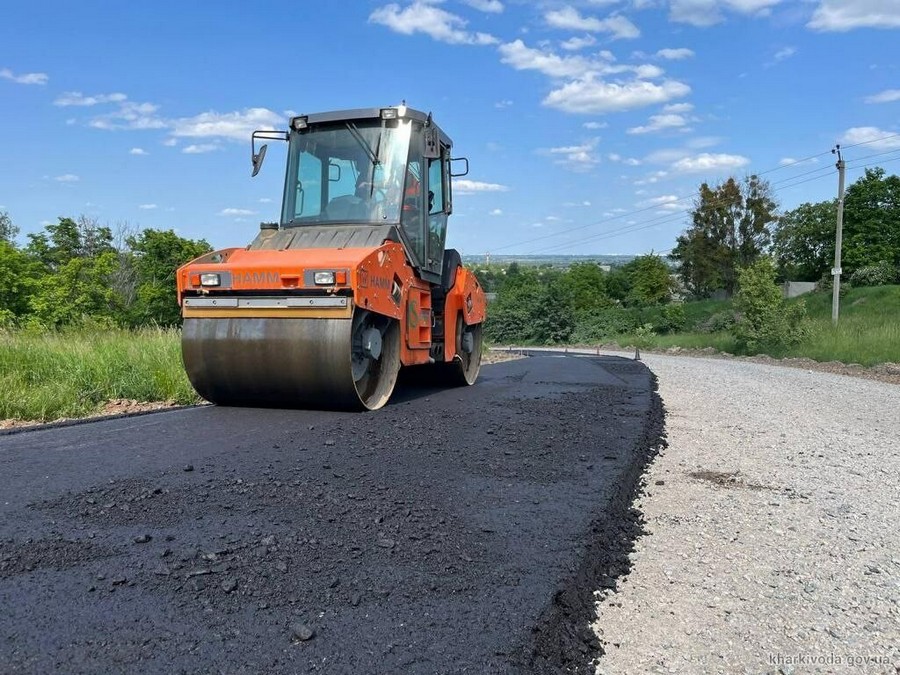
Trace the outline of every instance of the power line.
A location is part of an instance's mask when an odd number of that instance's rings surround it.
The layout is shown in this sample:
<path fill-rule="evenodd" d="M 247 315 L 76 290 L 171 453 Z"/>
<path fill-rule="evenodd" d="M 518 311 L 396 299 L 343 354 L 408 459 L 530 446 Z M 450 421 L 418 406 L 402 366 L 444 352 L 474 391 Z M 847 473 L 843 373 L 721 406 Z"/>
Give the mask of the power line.
<path fill-rule="evenodd" d="M 696 194 L 691 194 L 660 204 L 655 204 L 619 214 L 597 221 L 497 247 L 491 250 L 495 252 L 556 238 L 574 232 L 603 225 L 658 209 L 662 206 L 675 204 L 696 198 Z M 620 235 L 646 228 L 642 226 L 633 229 L 635 224 L 573 240 L 568 240 L 539 249 L 534 251 L 545 250 L 549 251 L 587 241 L 594 241 L 598 238 L 605 238 L 609 235 Z M 784 190 L 825 177 L 834 170 L 833 166 L 827 165 L 769 183 L 771 187 L 788 183 L 802 177 L 819 173 L 823 175 L 782 186 Z M 751 174 L 757 176 L 765 175 L 797 165 L 830 154 L 830 150 Z M 900 136 L 900 133 L 860 142 L 843 148 L 856 147 L 879 142 Z M 893 150 L 885 153 L 876 153 L 860 158 L 856 161 L 897 151 Z M 668 222 L 682 218 L 682 213 L 672 219 L 663 222 Z M 669 218 L 667 213 L 663 218 Z M 650 221 L 654 224 L 663 224 Z"/>
<path fill-rule="evenodd" d="M 680 212 L 672 214 L 664 214 L 651 220 L 626 225 L 615 229 L 572 240 L 568 240 L 539 249 L 528 251 L 525 255 L 546 251 L 552 251 L 574 245 L 597 241 L 647 229 L 654 226 L 663 225 L 682 220 L 684 214 Z M 829 166 L 809 171 L 774 182 L 769 185 L 775 186 L 809 174 L 827 171 L 827 173 L 783 186 L 782 189 L 787 189 L 801 184 L 828 177 L 834 168 Z M 732 203 L 728 197 L 707 201 L 705 205 L 714 207 L 719 205 Z"/>
<path fill-rule="evenodd" d="M 847 148 L 851 148 L 869 144 L 876 143 L 894 138 L 900 137 L 900 133 L 895 133 L 890 135 L 868 140 L 849 145 L 842 145 L 842 149 L 846 150 Z"/>

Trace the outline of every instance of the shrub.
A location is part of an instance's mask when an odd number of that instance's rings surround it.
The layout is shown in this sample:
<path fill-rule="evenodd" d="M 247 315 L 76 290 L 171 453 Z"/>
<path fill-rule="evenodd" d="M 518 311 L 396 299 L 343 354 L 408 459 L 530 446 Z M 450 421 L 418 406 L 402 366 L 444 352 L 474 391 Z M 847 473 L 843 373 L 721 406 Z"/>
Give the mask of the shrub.
<path fill-rule="evenodd" d="M 589 343 L 606 340 L 616 336 L 632 332 L 640 325 L 637 315 L 633 312 L 617 307 L 597 311 L 580 316 L 578 320 L 571 338 L 575 343 Z"/>
<path fill-rule="evenodd" d="M 900 270 L 886 262 L 882 262 L 875 265 L 861 267 L 852 273 L 849 280 L 850 284 L 857 287 L 862 286 L 879 286 L 892 284 L 900 280 Z"/>
<path fill-rule="evenodd" d="M 655 327 L 659 333 L 671 333 L 678 332 L 684 329 L 687 323 L 687 319 L 683 304 L 678 303 L 676 304 L 669 304 L 662 307 L 661 314 L 661 321 L 656 324 Z"/>
<path fill-rule="evenodd" d="M 733 333 L 740 347 L 751 353 L 761 349 L 792 346 L 800 342 L 809 334 L 805 305 L 802 301 L 788 305 L 783 298 L 781 290 L 775 282 L 776 271 L 770 259 L 764 258 L 739 272 L 739 290 L 735 298 L 735 306 L 741 316 L 733 328 Z"/>
<path fill-rule="evenodd" d="M 718 312 L 700 321 L 695 325 L 694 330 L 700 333 L 706 334 L 732 330 L 737 322 L 737 317 L 732 309 L 726 311 Z"/>

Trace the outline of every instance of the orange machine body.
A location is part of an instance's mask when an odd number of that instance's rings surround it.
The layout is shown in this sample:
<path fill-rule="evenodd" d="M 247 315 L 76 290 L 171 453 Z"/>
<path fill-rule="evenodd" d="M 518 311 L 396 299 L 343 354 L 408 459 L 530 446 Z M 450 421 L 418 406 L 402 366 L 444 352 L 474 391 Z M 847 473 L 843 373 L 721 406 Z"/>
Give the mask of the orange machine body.
<path fill-rule="evenodd" d="M 404 366 L 451 361 L 456 357 L 458 348 L 455 340 L 445 339 L 442 349 L 435 349 L 432 332 L 436 316 L 442 317 L 445 326 L 454 327 L 459 316 L 465 325 L 481 324 L 485 319 L 486 297 L 474 274 L 463 267 L 458 268 L 453 285 L 445 293 L 433 294 L 434 285 L 419 278 L 408 261 L 401 243 L 386 241 L 381 246 L 370 248 L 256 250 L 237 248 L 225 249 L 206 254 L 181 267 L 177 274 L 178 299 L 184 318 L 237 318 L 241 317 L 351 319 L 354 306 L 398 320 L 401 331 L 400 361 Z M 334 284 L 316 284 L 316 272 L 334 274 Z M 290 300 L 282 305 L 272 302 L 261 308 L 253 299 Z M 218 280 L 216 285 L 203 284 L 210 276 Z M 336 300 L 332 305 L 321 301 L 329 298 Z M 202 305 L 192 303 L 192 299 L 203 299 Z M 218 298 L 224 301 L 219 305 L 211 303 Z M 435 307 L 435 300 L 444 306 Z"/>

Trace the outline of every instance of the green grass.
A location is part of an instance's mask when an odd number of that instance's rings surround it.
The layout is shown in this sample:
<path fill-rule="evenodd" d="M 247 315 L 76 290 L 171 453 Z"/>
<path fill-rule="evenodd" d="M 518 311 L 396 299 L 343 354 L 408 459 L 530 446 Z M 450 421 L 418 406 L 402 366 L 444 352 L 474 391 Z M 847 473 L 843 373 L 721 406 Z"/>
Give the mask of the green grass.
<path fill-rule="evenodd" d="M 831 321 L 832 297 L 830 292 L 808 294 L 789 302 L 805 301 L 812 330 L 810 336 L 801 343 L 789 349 L 771 349 L 767 353 L 774 357 L 805 357 L 820 361 L 838 361 L 869 366 L 887 362 L 900 363 L 900 286 L 849 288 L 840 301 L 840 315 L 838 325 L 834 326 Z M 675 346 L 694 349 L 712 347 L 722 352 L 740 353 L 734 338 L 725 332 L 707 334 L 691 331 L 673 334 L 651 336 L 645 346 L 649 348 L 664 349 Z M 693 326 L 714 314 L 731 308 L 731 301 L 706 301 L 684 303 L 688 326 Z M 635 336 L 624 336 L 617 341 L 623 346 L 635 344 Z"/>
<path fill-rule="evenodd" d="M 93 413 L 111 399 L 133 399 L 139 401 L 170 401 L 181 405 L 199 401 L 184 372 L 180 352 L 180 332 L 173 329 L 145 328 L 133 331 L 114 329 L 74 329 L 55 332 L 21 331 L 0 332 L 0 419 L 47 421 L 64 417 L 79 417 Z"/>

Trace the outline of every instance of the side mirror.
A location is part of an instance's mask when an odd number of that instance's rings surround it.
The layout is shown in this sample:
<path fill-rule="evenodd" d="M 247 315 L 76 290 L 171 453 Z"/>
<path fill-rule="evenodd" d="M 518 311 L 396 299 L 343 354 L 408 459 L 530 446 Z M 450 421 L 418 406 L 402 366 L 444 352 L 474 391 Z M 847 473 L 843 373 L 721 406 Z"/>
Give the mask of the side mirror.
<path fill-rule="evenodd" d="M 260 148 L 258 153 L 252 154 L 252 162 L 253 170 L 251 176 L 254 177 L 259 173 L 265 157 L 267 148 L 267 144 L 263 144 Z"/>

